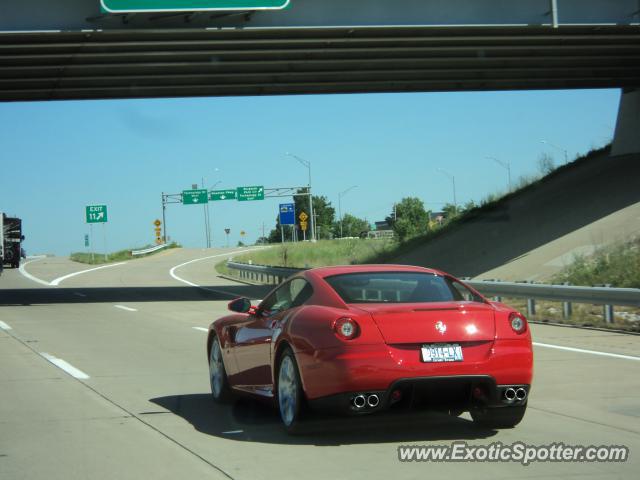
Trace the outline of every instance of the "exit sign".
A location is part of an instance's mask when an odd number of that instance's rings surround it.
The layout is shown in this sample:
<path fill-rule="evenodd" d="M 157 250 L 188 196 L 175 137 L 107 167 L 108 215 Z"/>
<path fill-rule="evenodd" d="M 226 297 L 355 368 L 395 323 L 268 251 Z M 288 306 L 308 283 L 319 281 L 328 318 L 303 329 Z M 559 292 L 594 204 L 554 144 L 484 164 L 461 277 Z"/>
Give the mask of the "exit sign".
<path fill-rule="evenodd" d="M 291 0 L 101 0 L 101 6 L 103 10 L 112 13 L 158 12 L 197 11 L 240 10 L 275 10 L 287 8 Z"/>
<path fill-rule="evenodd" d="M 107 212 L 107 205 L 89 205 L 85 207 L 85 215 L 86 223 L 105 223 L 108 221 Z"/>
<path fill-rule="evenodd" d="M 245 201 L 264 200 L 264 186 L 245 186 L 243 187 L 237 187 L 237 194 L 236 196 L 238 201 Z"/>
<path fill-rule="evenodd" d="M 208 194 L 206 189 L 193 189 L 189 190 L 184 190 L 182 193 L 182 202 L 184 205 L 195 204 L 203 204 L 208 203 Z"/>

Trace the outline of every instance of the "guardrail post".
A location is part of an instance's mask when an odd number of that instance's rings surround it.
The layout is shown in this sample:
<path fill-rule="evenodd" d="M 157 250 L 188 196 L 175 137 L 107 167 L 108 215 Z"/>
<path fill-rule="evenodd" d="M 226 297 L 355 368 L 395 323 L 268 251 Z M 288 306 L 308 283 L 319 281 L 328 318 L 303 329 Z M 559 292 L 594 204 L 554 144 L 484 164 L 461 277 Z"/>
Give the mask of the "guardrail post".
<path fill-rule="evenodd" d="M 527 314 L 530 316 L 532 316 L 536 314 L 535 307 L 535 299 L 531 298 L 530 298 L 528 299 L 527 300 Z"/>
<path fill-rule="evenodd" d="M 563 318 L 567 319 L 571 317 L 572 313 L 572 303 L 570 302 L 563 302 Z"/>
<path fill-rule="evenodd" d="M 614 322 L 614 306 L 612 305 L 604 305 L 603 308 L 604 312 L 604 316 L 605 322 L 610 324 Z"/>

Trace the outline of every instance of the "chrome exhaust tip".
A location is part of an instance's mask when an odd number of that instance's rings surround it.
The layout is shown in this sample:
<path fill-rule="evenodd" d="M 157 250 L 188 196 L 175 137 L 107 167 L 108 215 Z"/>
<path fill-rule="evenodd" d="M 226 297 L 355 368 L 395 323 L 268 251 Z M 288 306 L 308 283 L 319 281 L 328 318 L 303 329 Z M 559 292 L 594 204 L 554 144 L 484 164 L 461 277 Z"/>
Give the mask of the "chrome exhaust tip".
<path fill-rule="evenodd" d="M 352 402 L 354 407 L 355 407 L 359 409 L 363 408 L 366 404 L 366 399 L 364 395 L 360 394 L 353 398 Z"/>
<path fill-rule="evenodd" d="M 522 401 L 526 399 L 527 395 L 527 391 L 523 388 L 518 388 L 515 393 L 516 397 L 519 401 Z"/>
<path fill-rule="evenodd" d="M 372 394 L 367 397 L 367 403 L 369 407 L 376 407 L 379 403 L 379 398 L 377 394 Z"/>
<path fill-rule="evenodd" d="M 513 401 L 516 399 L 517 393 L 516 395 L 516 390 L 513 388 L 507 388 L 504 393 L 504 396 L 507 401 Z"/>

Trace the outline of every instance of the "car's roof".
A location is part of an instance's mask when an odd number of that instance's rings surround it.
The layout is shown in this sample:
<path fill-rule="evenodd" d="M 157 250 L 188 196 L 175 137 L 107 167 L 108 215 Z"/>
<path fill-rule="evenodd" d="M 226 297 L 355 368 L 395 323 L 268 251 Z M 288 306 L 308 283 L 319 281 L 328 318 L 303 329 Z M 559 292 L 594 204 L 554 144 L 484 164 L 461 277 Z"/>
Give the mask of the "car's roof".
<path fill-rule="evenodd" d="M 354 273 L 379 272 L 403 272 L 428 273 L 441 275 L 445 273 L 438 270 L 423 267 L 406 265 L 382 264 L 363 264 L 361 265 L 345 265 L 321 267 L 308 270 L 307 272 L 323 278 L 335 275 Z"/>

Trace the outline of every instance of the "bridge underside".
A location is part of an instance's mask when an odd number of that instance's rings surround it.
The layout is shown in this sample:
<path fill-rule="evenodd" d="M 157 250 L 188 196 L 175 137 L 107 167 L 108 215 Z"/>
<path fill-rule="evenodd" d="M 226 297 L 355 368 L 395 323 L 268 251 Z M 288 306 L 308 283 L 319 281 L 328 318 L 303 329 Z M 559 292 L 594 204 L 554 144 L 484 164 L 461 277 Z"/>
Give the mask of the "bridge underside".
<path fill-rule="evenodd" d="M 405 27 L 206 29 L 128 29 L 101 31 L 0 33 L 0 101 L 254 95 L 389 92 L 636 87 L 640 85 L 640 29 L 635 26 L 564 26 L 554 29 L 545 26 L 515 27 Z"/>

